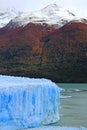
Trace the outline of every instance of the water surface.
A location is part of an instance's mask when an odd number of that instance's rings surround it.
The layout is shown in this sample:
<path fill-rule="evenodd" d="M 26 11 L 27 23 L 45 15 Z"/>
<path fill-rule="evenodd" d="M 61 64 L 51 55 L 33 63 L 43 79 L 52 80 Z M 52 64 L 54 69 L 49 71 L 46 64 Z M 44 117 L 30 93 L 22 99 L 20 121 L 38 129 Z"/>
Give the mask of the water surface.
<path fill-rule="evenodd" d="M 61 91 L 60 109 L 60 119 L 59 123 L 56 124 L 60 126 L 65 126 L 80 127 L 82 126 L 87 128 L 87 84 L 58 84 L 62 89 L 63 87 L 63 91 Z"/>

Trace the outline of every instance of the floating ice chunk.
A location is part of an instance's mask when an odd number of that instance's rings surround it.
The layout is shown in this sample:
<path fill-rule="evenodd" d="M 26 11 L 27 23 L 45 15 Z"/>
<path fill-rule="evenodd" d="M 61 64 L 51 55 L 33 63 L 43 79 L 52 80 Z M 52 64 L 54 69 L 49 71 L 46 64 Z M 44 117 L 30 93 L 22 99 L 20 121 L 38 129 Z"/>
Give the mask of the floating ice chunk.
<path fill-rule="evenodd" d="M 13 127 L 13 126 L 17 126 L 19 128 L 26 128 L 35 127 L 41 125 L 53 123 L 57 122 L 59 119 L 59 112 L 60 94 L 60 89 L 56 84 L 49 80 L 43 79 L 34 79 L 17 77 L 3 76 L 0 75 L 0 126 L 9 125 Z"/>

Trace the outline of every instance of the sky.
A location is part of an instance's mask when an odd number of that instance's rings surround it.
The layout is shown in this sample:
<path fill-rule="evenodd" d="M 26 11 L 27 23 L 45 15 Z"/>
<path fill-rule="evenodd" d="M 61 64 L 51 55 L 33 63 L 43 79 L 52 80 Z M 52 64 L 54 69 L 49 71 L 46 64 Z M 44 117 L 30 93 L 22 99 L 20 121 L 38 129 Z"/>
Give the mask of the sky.
<path fill-rule="evenodd" d="M 57 4 L 62 7 L 69 10 L 78 16 L 87 18 L 87 0 L 0 0 L 0 10 L 8 9 L 13 8 L 15 8 L 16 11 L 23 11 L 27 12 L 28 10 L 28 12 L 35 11 L 41 9 L 50 4 Z"/>

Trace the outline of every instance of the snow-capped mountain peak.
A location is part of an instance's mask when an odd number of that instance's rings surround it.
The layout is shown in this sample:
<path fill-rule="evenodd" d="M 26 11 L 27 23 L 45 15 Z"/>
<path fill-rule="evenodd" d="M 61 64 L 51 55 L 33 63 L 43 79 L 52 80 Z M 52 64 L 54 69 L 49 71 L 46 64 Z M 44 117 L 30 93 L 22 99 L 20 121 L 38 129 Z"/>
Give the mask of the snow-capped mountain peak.
<path fill-rule="evenodd" d="M 59 27 L 63 26 L 65 24 L 70 21 L 77 19 L 75 15 L 71 12 L 68 10 L 66 10 L 61 7 L 60 7 L 56 4 L 51 4 L 42 9 L 38 11 L 23 13 L 14 13 L 14 14 L 13 16 L 12 14 L 12 18 L 10 18 L 10 21 L 11 20 L 7 25 L 8 27 L 13 28 L 20 26 L 24 26 L 28 24 L 29 23 L 37 23 L 41 24 L 45 23 L 49 25 L 55 25 Z M 3 20 L 4 25 L 6 25 L 6 24 Z M 14 15 L 15 16 L 15 18 L 13 18 Z M 7 19 L 8 21 L 9 18 Z"/>
<path fill-rule="evenodd" d="M 41 10 L 42 14 L 46 15 L 51 23 L 52 22 L 52 24 L 54 23 L 54 24 L 59 23 L 59 24 L 64 24 L 64 23 L 62 23 L 64 19 L 64 21 L 68 21 L 75 18 L 75 15 L 71 12 L 69 10 L 66 10 L 61 7 L 58 6 L 57 4 L 52 4 L 47 6 L 47 7 L 44 8 Z M 53 22 L 52 21 L 53 21 Z"/>
<path fill-rule="evenodd" d="M 61 7 L 60 7 L 56 4 L 53 4 L 49 5 L 42 9 L 38 11 L 36 11 L 29 13 L 23 13 L 20 15 L 19 15 L 13 19 L 12 19 L 8 25 L 8 26 L 13 27 L 20 26 L 24 26 L 31 22 L 32 23 L 38 23 L 42 24 L 45 23 L 51 25 L 57 25 L 58 27 L 62 26 L 68 22 L 69 21 L 75 18 L 75 15 L 67 10 L 66 10 Z"/>
<path fill-rule="evenodd" d="M 6 25 L 6 23 L 7 25 L 9 21 L 17 16 L 20 12 L 16 12 L 14 8 L 10 9 L 8 9 L 1 11 L 0 12 L 0 27 L 2 27 Z"/>
<path fill-rule="evenodd" d="M 56 4 L 53 4 L 49 5 L 42 9 L 41 10 L 42 13 L 46 13 L 47 14 L 52 13 L 52 14 L 60 10 L 60 7 Z"/>

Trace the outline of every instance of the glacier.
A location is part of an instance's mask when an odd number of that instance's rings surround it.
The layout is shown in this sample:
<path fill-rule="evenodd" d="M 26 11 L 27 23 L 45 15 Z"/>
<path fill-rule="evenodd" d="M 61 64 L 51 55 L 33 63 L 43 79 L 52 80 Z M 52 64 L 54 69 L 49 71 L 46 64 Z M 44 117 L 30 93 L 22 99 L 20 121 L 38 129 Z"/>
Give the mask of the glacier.
<path fill-rule="evenodd" d="M 12 127 L 13 130 L 13 127 L 22 128 L 30 128 L 34 127 L 48 124 L 58 122 L 59 118 L 59 114 L 60 96 L 60 88 L 53 82 L 47 79 L 41 78 L 43 79 L 26 78 L 22 77 L 6 76 L 0 75 L 0 128 L 1 130 L 5 127 Z"/>

